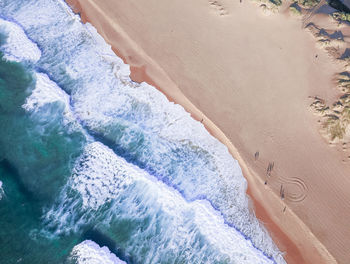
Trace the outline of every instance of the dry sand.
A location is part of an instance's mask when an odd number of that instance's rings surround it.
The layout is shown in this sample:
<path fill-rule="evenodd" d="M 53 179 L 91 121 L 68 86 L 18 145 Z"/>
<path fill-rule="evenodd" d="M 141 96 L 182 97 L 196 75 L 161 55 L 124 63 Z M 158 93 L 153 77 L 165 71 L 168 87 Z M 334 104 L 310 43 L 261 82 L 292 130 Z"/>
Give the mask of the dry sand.
<path fill-rule="evenodd" d="M 316 45 L 315 37 L 302 27 L 302 18 L 291 17 L 286 10 L 266 16 L 258 5 L 245 0 L 197 1 L 179 0 L 175 1 L 167 0 L 68 0 L 70 4 L 81 13 L 83 20 L 91 22 L 125 62 L 131 65 L 132 77 L 135 81 L 146 81 L 161 90 L 172 100 L 182 105 L 198 120 L 204 119 L 204 123 L 210 132 L 228 146 L 233 156 L 239 161 L 249 186 L 248 192 L 254 202 L 256 215 L 264 224 L 280 249 L 286 252 L 285 258 L 288 263 L 350 263 L 350 162 L 347 158 L 350 154 L 346 148 L 332 147 L 319 132 L 318 117 L 313 114 L 309 107 L 312 102 L 308 96 L 320 96 L 328 103 L 333 103 L 339 96 L 339 91 L 334 88 L 334 75 L 344 68 Z M 318 23 L 323 27 L 334 27 L 334 23 L 323 15 L 318 15 Z M 267 176 L 267 166 L 273 162 L 272 176 Z M 284 193 L 285 200 L 280 199 L 281 185 Z M 259 158 L 255 160 L 254 155 L 259 150 Z"/>

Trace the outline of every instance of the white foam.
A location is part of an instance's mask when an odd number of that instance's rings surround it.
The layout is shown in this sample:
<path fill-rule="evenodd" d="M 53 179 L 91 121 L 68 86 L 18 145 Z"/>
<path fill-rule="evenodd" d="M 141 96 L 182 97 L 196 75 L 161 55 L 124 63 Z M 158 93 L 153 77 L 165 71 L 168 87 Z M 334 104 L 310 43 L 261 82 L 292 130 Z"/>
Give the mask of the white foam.
<path fill-rule="evenodd" d="M 124 63 L 121 58 L 117 57 L 113 51 L 112 50 L 111 46 L 106 43 L 102 36 L 98 34 L 97 30 L 89 23 L 85 23 L 87 24 L 83 24 L 88 33 L 89 32 L 92 38 L 95 42 L 95 50 L 104 60 L 113 65 L 113 71 L 116 77 L 120 80 L 130 80 L 130 67 L 129 65 Z"/>
<path fill-rule="evenodd" d="M 62 102 L 68 110 L 69 104 L 69 96 L 61 89 L 58 86 L 55 82 L 51 81 L 47 75 L 42 73 L 35 73 L 36 81 L 36 85 L 34 90 L 33 90 L 31 95 L 27 98 L 25 103 L 22 107 L 27 111 L 33 111 L 44 106 L 46 104 L 56 102 Z"/>
<path fill-rule="evenodd" d="M 20 27 L 14 23 L 4 20 L 0 18 L 0 32 L 5 34 L 7 36 L 6 43 L 0 47 L 4 54 L 4 58 L 8 60 L 13 61 L 19 62 L 27 60 L 28 61 L 36 62 L 41 58 L 41 53 L 39 49 L 36 44 L 31 41 L 27 36 L 21 27 Z"/>
<path fill-rule="evenodd" d="M 93 241 L 89 240 L 85 240 L 73 248 L 71 253 L 70 258 L 75 260 L 77 264 L 125 264 L 127 263 L 121 260 L 105 246 L 101 247 Z"/>
<path fill-rule="evenodd" d="M 43 107 L 48 104 L 54 103 L 58 103 L 62 104 L 63 108 L 63 119 L 64 125 L 71 124 L 66 128 L 71 128 L 78 129 L 83 132 L 80 126 L 76 120 L 72 111 L 70 107 L 70 98 L 68 94 L 64 91 L 44 73 L 35 73 L 36 84 L 30 96 L 27 97 L 25 102 L 22 106 L 22 108 L 31 113 L 39 111 Z"/>
<path fill-rule="evenodd" d="M 77 163 L 73 171 L 72 182 L 69 182 L 69 186 L 79 191 L 83 200 L 83 206 L 86 208 L 91 208 L 95 210 L 107 202 L 116 197 L 120 191 L 132 183 L 132 177 L 125 168 L 127 167 L 126 163 L 122 158 L 117 158 L 112 150 L 104 146 L 100 143 L 95 142 L 86 146 L 82 158 Z"/>

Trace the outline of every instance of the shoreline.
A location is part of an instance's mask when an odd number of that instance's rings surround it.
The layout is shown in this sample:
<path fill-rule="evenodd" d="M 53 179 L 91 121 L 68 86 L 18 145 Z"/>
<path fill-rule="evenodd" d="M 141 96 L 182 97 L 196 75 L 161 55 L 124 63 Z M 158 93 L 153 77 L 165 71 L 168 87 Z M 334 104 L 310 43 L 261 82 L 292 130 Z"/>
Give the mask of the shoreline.
<path fill-rule="evenodd" d="M 131 80 L 138 82 L 146 82 L 155 87 L 167 96 L 169 100 L 183 106 L 186 111 L 190 113 L 192 117 L 198 121 L 204 120 L 203 124 L 209 132 L 212 135 L 228 147 L 229 151 L 238 162 L 248 183 L 248 188 L 247 193 L 254 205 L 254 210 L 257 217 L 263 224 L 280 250 L 286 252 L 285 258 L 288 263 L 337 263 L 335 259 L 308 227 L 295 213 L 290 205 L 281 200 L 278 194 L 269 184 L 265 185 L 262 176 L 258 176 L 261 172 L 250 166 L 246 158 L 241 155 L 238 147 L 235 146 L 219 127 L 216 126 L 204 113 L 200 111 L 180 89 L 176 83 L 172 80 L 163 68 L 142 49 L 126 32 L 120 25 L 111 19 L 92 1 L 86 0 L 82 6 L 79 1 L 70 0 L 66 2 L 71 5 L 75 12 L 79 12 L 83 23 L 90 22 L 111 46 L 114 52 L 126 63 L 130 65 L 131 71 Z M 282 208 L 286 208 L 284 213 Z M 295 230 L 301 231 L 296 233 Z"/>

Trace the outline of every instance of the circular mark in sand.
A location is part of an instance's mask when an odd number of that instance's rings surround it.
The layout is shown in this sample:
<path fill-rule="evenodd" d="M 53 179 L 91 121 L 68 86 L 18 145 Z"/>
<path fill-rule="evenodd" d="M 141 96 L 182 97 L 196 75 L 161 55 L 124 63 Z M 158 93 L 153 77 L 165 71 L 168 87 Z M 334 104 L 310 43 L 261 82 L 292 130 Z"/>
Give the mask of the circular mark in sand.
<path fill-rule="evenodd" d="M 296 177 L 292 177 L 290 178 L 280 178 L 284 192 L 285 199 L 292 202 L 299 202 L 303 201 L 306 197 L 308 192 L 308 187 L 306 183 L 300 178 Z"/>

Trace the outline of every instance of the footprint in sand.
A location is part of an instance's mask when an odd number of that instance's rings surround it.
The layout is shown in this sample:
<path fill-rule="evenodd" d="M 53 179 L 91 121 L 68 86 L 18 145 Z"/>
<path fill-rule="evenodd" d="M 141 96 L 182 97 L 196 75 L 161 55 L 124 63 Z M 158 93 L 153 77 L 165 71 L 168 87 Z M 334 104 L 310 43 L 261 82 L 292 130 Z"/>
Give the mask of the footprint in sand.
<path fill-rule="evenodd" d="M 226 9 L 223 5 L 223 4 L 219 3 L 221 2 L 217 0 L 210 0 L 209 3 L 210 7 L 217 13 L 221 16 L 223 16 L 228 15 L 228 11 Z"/>

